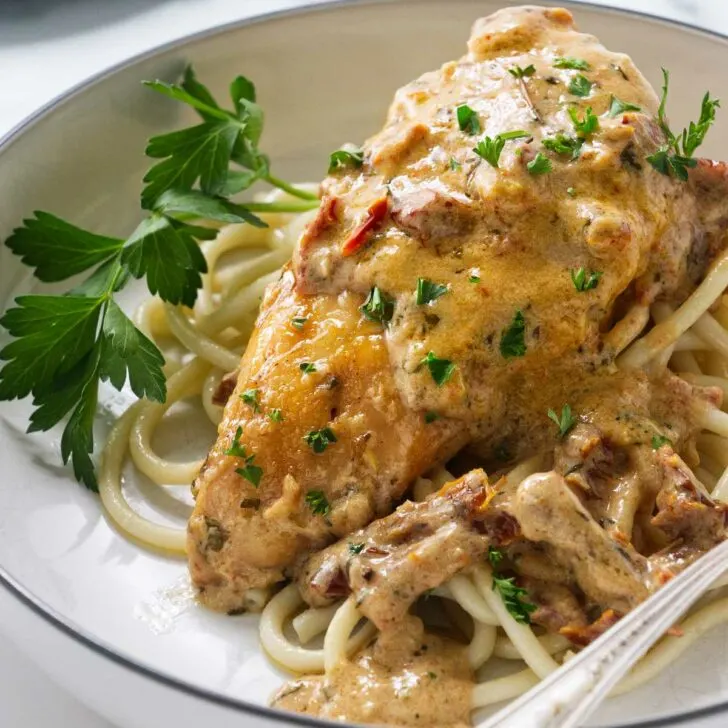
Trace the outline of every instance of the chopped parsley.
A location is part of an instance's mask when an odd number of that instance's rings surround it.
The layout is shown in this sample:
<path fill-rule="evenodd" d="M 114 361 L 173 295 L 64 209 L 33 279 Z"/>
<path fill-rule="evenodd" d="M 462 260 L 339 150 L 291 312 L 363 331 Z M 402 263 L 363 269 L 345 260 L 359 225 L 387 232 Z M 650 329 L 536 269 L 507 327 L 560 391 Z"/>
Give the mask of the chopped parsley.
<path fill-rule="evenodd" d="M 601 271 L 587 271 L 585 268 L 581 267 L 577 269 L 571 269 L 570 272 L 571 279 L 575 288 L 579 292 L 585 292 L 596 288 L 603 274 Z"/>
<path fill-rule="evenodd" d="M 504 558 L 503 552 L 492 546 L 488 547 L 487 557 L 492 567 L 497 568 L 500 564 Z"/>
<path fill-rule="evenodd" d="M 416 301 L 417 305 L 425 305 L 433 302 L 443 295 L 448 292 L 448 286 L 443 284 L 439 284 L 424 278 L 418 278 L 416 297 Z"/>
<path fill-rule="evenodd" d="M 364 303 L 360 308 L 363 314 L 368 320 L 381 323 L 385 325 L 392 319 L 394 308 L 394 300 L 386 295 L 375 285 L 370 291 L 367 298 Z"/>
<path fill-rule="evenodd" d="M 330 444 L 337 442 L 336 434 L 328 427 L 326 427 L 319 430 L 314 430 L 306 434 L 303 438 L 304 440 L 316 454 L 320 454 L 324 452 Z"/>
<path fill-rule="evenodd" d="M 563 439 L 575 425 L 577 421 L 572 415 L 571 407 L 567 404 L 563 405 L 560 418 L 553 409 L 548 409 L 548 417 L 556 424 L 559 429 L 558 435 L 559 439 Z"/>
<path fill-rule="evenodd" d="M 693 122 L 677 136 L 673 134 L 666 120 L 665 109 L 669 83 L 669 72 L 663 68 L 663 83 L 661 100 L 658 112 L 658 121 L 667 138 L 667 143 L 663 145 L 653 154 L 648 156 L 647 160 L 656 170 L 665 175 L 672 176 L 686 182 L 688 178 L 688 169 L 697 166 L 697 160 L 692 156 L 695 151 L 702 143 L 710 127 L 715 121 L 716 109 L 720 107 L 720 100 L 711 98 L 708 92 L 704 95 L 701 105 L 700 117 L 697 123 Z"/>
<path fill-rule="evenodd" d="M 585 60 L 572 57 L 557 57 L 554 61 L 554 67 L 562 69 L 581 70 L 585 71 L 590 69 L 590 64 Z"/>
<path fill-rule="evenodd" d="M 528 593 L 525 589 L 516 586 L 514 577 L 508 578 L 500 577 L 493 575 L 493 590 L 499 593 L 504 603 L 507 610 L 516 621 L 523 624 L 530 624 L 530 614 L 536 610 L 536 606 L 526 600 Z"/>
<path fill-rule="evenodd" d="M 661 435 L 653 435 L 651 442 L 652 448 L 653 450 L 657 450 L 666 445 L 672 446 L 672 441 L 668 437 Z"/>
<path fill-rule="evenodd" d="M 349 553 L 352 555 L 357 555 L 361 553 L 365 547 L 365 543 L 359 543 L 355 544 L 353 543 L 349 543 L 348 546 Z"/>
<path fill-rule="evenodd" d="M 460 169 L 462 165 L 453 157 L 451 157 L 449 161 L 449 166 L 451 170 L 456 171 Z"/>
<path fill-rule="evenodd" d="M 541 175 L 550 172 L 552 169 L 552 161 L 540 152 L 538 152 L 534 158 L 526 165 L 528 171 L 532 176 Z"/>
<path fill-rule="evenodd" d="M 299 364 L 299 369 L 306 374 L 313 373 L 317 371 L 315 364 L 310 362 L 303 362 Z"/>
<path fill-rule="evenodd" d="M 579 120 L 578 109 L 569 107 L 568 112 L 573 124 L 575 131 L 580 138 L 584 139 L 596 132 L 599 128 L 599 123 L 598 118 L 593 112 L 591 107 L 586 108 L 583 118 Z"/>
<path fill-rule="evenodd" d="M 640 106 L 627 102 L 621 100 L 612 94 L 608 112 L 608 116 L 613 118 L 623 113 L 630 111 L 634 111 L 638 112 L 642 111 Z"/>
<path fill-rule="evenodd" d="M 284 420 L 284 417 L 280 408 L 273 408 L 267 413 L 267 417 L 274 422 L 280 422 Z"/>
<path fill-rule="evenodd" d="M 583 144 L 583 140 L 578 138 L 569 136 L 562 133 L 559 133 L 552 137 L 547 137 L 542 140 L 542 144 L 544 148 L 555 153 L 565 155 L 570 155 L 572 160 L 577 159 L 580 153 L 581 148 Z"/>
<path fill-rule="evenodd" d="M 301 330 L 304 326 L 308 320 L 308 317 L 295 317 L 291 319 L 291 324 L 295 329 Z"/>
<path fill-rule="evenodd" d="M 329 502 L 324 492 L 320 490 L 309 490 L 305 496 L 305 501 L 314 515 L 318 515 L 327 516 L 331 510 Z"/>
<path fill-rule="evenodd" d="M 328 172 L 332 173 L 344 168 L 358 168 L 362 166 L 363 162 L 363 150 L 359 148 L 351 149 L 342 148 L 331 153 Z"/>
<path fill-rule="evenodd" d="M 240 396 L 241 400 L 252 408 L 254 412 L 258 412 L 260 410 L 259 397 L 259 389 L 248 389 L 243 392 Z"/>
<path fill-rule="evenodd" d="M 462 104 L 456 108 L 457 119 L 460 130 L 471 135 L 474 135 L 480 133 L 481 127 L 477 113 L 470 107 L 466 104 Z"/>
<path fill-rule="evenodd" d="M 255 455 L 248 455 L 244 446 L 239 442 L 242 435 L 242 428 L 238 427 L 232 443 L 230 447 L 224 451 L 225 455 L 241 458 L 245 460 L 244 466 L 235 469 L 235 472 L 250 482 L 256 487 L 258 487 L 263 473 L 263 469 L 253 463 Z"/>
<path fill-rule="evenodd" d="M 500 156 L 503 150 L 506 141 L 521 138 L 526 138 L 532 135 L 524 130 L 514 130 L 514 131 L 498 134 L 493 138 L 486 136 L 474 147 L 473 151 L 492 166 L 498 169 Z"/>
<path fill-rule="evenodd" d="M 568 86 L 569 93 L 579 97 L 586 97 L 590 95 L 593 83 L 582 74 L 576 74 L 571 80 Z"/>
<path fill-rule="evenodd" d="M 481 280 L 480 276 L 479 276 L 477 271 L 475 272 L 471 272 L 467 280 L 471 283 L 479 283 Z"/>
<path fill-rule="evenodd" d="M 530 64 L 524 68 L 517 65 L 513 67 L 508 69 L 509 74 L 518 79 L 523 79 L 530 76 L 534 75 L 536 70 L 534 65 Z"/>
<path fill-rule="evenodd" d="M 456 367 L 454 363 L 446 359 L 439 358 L 431 351 L 421 360 L 420 364 L 426 364 L 432 377 L 438 387 L 442 387 L 451 377 Z"/>
<path fill-rule="evenodd" d="M 500 353 L 506 359 L 524 356 L 527 349 L 525 341 L 525 318 L 521 310 L 517 310 L 510 324 L 501 332 L 500 347 Z"/>
<path fill-rule="evenodd" d="M 441 418 L 438 413 L 431 411 L 427 411 L 424 416 L 424 420 L 426 424 L 429 424 Z"/>

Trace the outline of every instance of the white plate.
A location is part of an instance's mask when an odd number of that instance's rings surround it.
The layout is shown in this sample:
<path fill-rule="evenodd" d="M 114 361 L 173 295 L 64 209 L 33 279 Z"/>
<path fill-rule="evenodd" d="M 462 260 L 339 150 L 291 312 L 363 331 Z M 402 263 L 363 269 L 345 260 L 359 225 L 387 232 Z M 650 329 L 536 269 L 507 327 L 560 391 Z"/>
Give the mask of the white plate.
<path fill-rule="evenodd" d="M 200 77 L 222 94 L 233 75 L 242 72 L 255 80 L 268 118 L 263 147 L 272 154 L 275 172 L 288 179 L 314 179 L 324 174 L 328 152 L 343 141 L 363 139 L 379 127 L 393 90 L 404 82 L 462 53 L 472 20 L 505 4 L 499 0 L 403 1 L 390 4 L 364 3 L 325 6 L 238 24 L 180 42 L 135 59 L 56 101 L 12 133 L 0 146 L 0 238 L 35 209 L 45 209 L 100 232 L 124 235 L 137 220 L 136 197 L 146 162 L 142 152 L 147 137 L 190 121 L 173 105 L 139 87 L 141 78 L 172 78 L 187 62 L 193 62 Z M 102 517 L 96 497 L 77 485 L 59 464 L 57 434 L 26 436 L 27 403 L 0 404 L 0 627 L 56 679 L 105 716 L 129 728 L 156 728 L 161 725 L 272 726 L 282 722 L 319 723 L 265 709 L 266 699 L 282 678 L 259 651 L 256 618 L 216 616 L 196 606 L 187 593 L 185 563 L 141 550 L 119 536 Z M 574 8 L 580 27 L 596 33 L 607 46 L 630 53 L 649 78 L 659 86 L 659 65 L 669 66 L 673 74 L 670 103 L 676 126 L 694 115 L 705 88 L 728 100 L 728 41 L 718 36 L 643 16 L 578 5 Z M 728 630 L 713 632 L 649 687 L 604 705 L 594 725 L 646 725 L 689 724 L 699 713 L 723 711 L 728 721 Z M 4 249 L 0 251 L 0 308 L 32 284 L 19 262 Z M 125 403 L 123 396 L 106 391 L 99 417 L 99 436 Z M 728 155 L 728 118 L 719 118 L 705 154 Z"/>

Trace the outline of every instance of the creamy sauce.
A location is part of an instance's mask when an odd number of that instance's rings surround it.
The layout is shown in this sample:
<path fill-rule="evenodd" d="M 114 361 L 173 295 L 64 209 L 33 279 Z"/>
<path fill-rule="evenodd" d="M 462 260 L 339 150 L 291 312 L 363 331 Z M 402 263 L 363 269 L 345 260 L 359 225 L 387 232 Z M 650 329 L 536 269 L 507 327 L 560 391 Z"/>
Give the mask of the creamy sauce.
<path fill-rule="evenodd" d="M 419 620 L 411 617 L 395 631 L 382 634 L 374 645 L 363 650 L 354 660 L 340 663 L 329 675 L 308 677 L 293 681 L 284 686 L 271 703 L 276 707 L 330 719 L 354 722 L 435 728 L 463 728 L 469 724 L 473 678 L 468 662 L 466 648 L 446 637 L 425 633 Z"/>

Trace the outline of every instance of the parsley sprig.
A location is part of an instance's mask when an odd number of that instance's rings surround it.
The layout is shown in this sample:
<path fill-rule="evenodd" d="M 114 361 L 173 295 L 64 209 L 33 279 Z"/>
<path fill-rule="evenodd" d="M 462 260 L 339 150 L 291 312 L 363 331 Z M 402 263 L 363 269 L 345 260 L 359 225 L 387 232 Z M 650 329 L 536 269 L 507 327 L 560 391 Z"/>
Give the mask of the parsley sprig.
<path fill-rule="evenodd" d="M 573 417 L 571 408 L 569 404 L 565 404 L 562 408 L 561 415 L 557 415 L 553 409 L 548 409 L 548 417 L 556 424 L 559 429 L 558 434 L 558 439 L 563 439 L 577 423 L 577 419 Z"/>
<path fill-rule="evenodd" d="M 507 578 L 493 575 L 493 590 L 499 593 L 508 611 L 517 622 L 524 624 L 531 624 L 530 614 L 536 610 L 536 606 L 527 600 L 528 594 L 527 590 L 517 586 L 514 577 Z"/>
<path fill-rule="evenodd" d="M 698 122 L 690 122 L 688 127 L 676 136 L 670 128 L 666 118 L 666 103 L 669 87 L 669 72 L 663 68 L 663 82 L 660 105 L 658 111 L 658 122 L 667 139 L 666 144 L 662 145 L 656 152 L 648 156 L 647 160 L 658 172 L 684 181 L 688 179 L 688 169 L 697 166 L 697 161 L 692 155 L 702 143 L 710 127 L 715 121 L 716 109 L 720 107 L 720 100 L 711 97 L 707 91 L 702 100 L 700 114 Z"/>
<path fill-rule="evenodd" d="M 522 138 L 526 138 L 532 135 L 524 130 L 516 130 L 499 134 L 492 138 L 486 135 L 474 148 L 473 151 L 492 166 L 498 169 L 500 156 L 503 150 L 506 141 Z"/>
<path fill-rule="evenodd" d="M 254 213 L 261 211 L 298 211 L 318 206 L 318 198 L 271 175 L 267 157 L 257 148 L 263 128 L 263 112 L 257 104 L 254 85 L 241 75 L 230 84 L 231 110 L 223 109 L 189 67 L 180 85 L 154 81 L 145 82 L 151 89 L 194 108 L 202 119 L 199 125 L 151 138 L 145 152 L 155 162 L 145 176 L 140 205 L 148 214 L 126 240 L 85 231 L 48 212 L 37 212 L 14 231 L 5 244 L 29 266 L 41 282 L 60 282 L 83 273 L 86 279 L 62 295 L 28 295 L 17 298 L 15 307 L 7 310 L 0 323 L 14 339 L 0 351 L 0 400 L 34 397 L 29 432 L 49 430 L 66 418 L 60 444 L 63 462 L 71 461 L 76 478 L 92 491 L 98 488 L 92 455 L 94 448 L 93 423 L 101 381 L 121 390 L 127 382 L 136 396 L 162 402 L 167 398 L 162 354 L 122 311 L 114 297 L 132 278 L 145 279 L 149 291 L 172 304 L 194 305 L 206 265 L 197 241 L 215 237 L 216 231 L 189 222 L 201 218 L 222 223 L 245 223 L 266 226 Z M 234 203 L 228 197 L 249 187 L 261 179 L 298 197 L 298 203 Z"/>

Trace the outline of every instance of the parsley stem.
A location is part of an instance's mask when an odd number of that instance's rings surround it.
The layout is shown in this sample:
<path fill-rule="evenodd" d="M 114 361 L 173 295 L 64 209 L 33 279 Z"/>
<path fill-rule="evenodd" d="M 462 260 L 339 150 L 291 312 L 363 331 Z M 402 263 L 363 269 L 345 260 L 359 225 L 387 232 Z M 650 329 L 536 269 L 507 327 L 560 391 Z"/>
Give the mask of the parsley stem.
<path fill-rule="evenodd" d="M 273 186 L 285 191 L 294 196 L 306 200 L 314 200 L 318 201 L 318 197 L 315 193 L 311 193 L 296 187 L 268 173 L 263 179 Z"/>
<path fill-rule="evenodd" d="M 253 212 L 272 212 L 291 213 L 304 212 L 318 207 L 321 202 L 317 199 L 313 200 L 306 200 L 299 202 L 276 202 L 272 203 L 260 202 L 245 202 L 240 204 L 247 210 Z"/>

